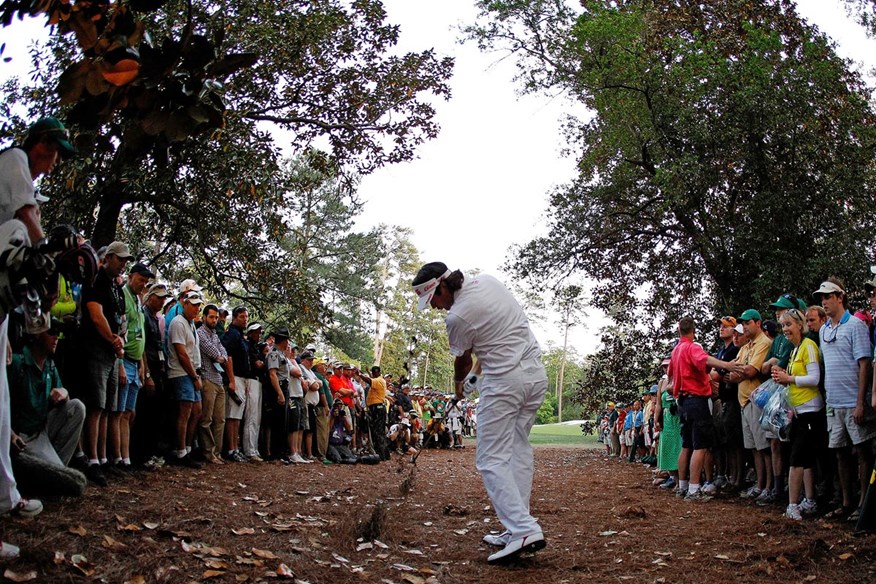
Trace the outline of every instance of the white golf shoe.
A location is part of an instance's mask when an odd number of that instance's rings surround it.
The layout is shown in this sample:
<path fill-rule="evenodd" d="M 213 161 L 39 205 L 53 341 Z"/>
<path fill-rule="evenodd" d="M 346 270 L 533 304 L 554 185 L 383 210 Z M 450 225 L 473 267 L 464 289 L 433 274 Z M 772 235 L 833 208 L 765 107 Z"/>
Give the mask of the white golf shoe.
<path fill-rule="evenodd" d="M 503 532 L 498 534 L 486 534 L 483 538 L 483 542 L 489 545 L 500 547 L 504 547 L 510 542 L 511 538 L 511 533 L 507 530 Z"/>
<path fill-rule="evenodd" d="M 522 553 L 534 552 L 544 548 L 547 545 L 542 532 L 510 540 L 503 549 L 493 554 L 488 557 L 488 563 L 493 564 L 501 564 L 511 562 L 517 559 Z"/>

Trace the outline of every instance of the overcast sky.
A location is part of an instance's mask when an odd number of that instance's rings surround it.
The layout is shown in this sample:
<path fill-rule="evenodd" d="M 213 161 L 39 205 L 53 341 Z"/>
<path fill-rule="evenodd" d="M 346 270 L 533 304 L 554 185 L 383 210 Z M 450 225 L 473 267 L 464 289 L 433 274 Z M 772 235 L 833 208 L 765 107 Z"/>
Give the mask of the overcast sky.
<path fill-rule="evenodd" d="M 400 50 L 435 49 L 439 56 L 450 55 L 456 59 L 450 102 L 436 101 L 441 134 L 421 147 L 414 162 L 388 166 L 363 179 L 360 194 L 367 204 L 359 223 L 363 228 L 383 223 L 411 227 L 414 241 L 425 261 L 443 261 L 453 268 L 478 269 L 509 281 L 510 277 L 500 271 L 512 245 L 524 243 L 545 232 L 548 191 L 573 177 L 574 162 L 559 155 L 563 145 L 558 130 L 561 118 L 572 107 L 562 99 L 539 96 L 518 97 L 513 81 L 514 63 L 496 54 L 481 54 L 473 44 L 459 44 L 458 25 L 474 21 L 474 0 L 385 0 L 389 21 L 401 25 Z M 839 54 L 857 61 L 870 57 L 865 69 L 873 68 L 876 42 L 867 39 L 862 29 L 848 19 L 839 0 L 799 0 L 800 13 L 839 42 Z M 9 44 L 4 55 L 14 57 L 11 63 L 0 62 L 0 79 L 21 71 L 22 64 L 27 65 L 26 40 L 41 34 L 43 19 L 0 28 L 2 42 Z M 596 349 L 601 318 L 592 312 L 589 326 L 574 327 L 569 340 L 581 355 Z M 563 335 L 554 321 L 536 325 L 539 341 L 561 344 Z"/>

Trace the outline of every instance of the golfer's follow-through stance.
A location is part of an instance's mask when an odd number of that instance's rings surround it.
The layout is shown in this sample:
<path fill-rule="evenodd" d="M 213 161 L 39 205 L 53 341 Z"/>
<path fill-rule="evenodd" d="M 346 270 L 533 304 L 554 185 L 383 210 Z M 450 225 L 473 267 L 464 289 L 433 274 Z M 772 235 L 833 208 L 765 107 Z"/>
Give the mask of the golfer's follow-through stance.
<path fill-rule="evenodd" d="M 504 548 L 487 557 L 490 563 L 504 563 L 516 559 L 521 553 L 536 551 L 546 546 L 542 528 L 529 512 L 533 472 L 533 452 L 529 440 L 529 433 L 547 389 L 547 377 L 540 358 L 541 352 L 523 310 L 506 287 L 496 279 L 488 275 L 464 276 L 459 270 L 451 272 L 444 263 L 434 262 L 422 266 L 413 282 L 421 311 L 428 306 L 447 311 L 446 324 L 451 354 L 455 357 L 454 372 L 456 398 L 462 398 L 464 381 L 472 366 L 472 352 L 476 355 L 481 368 L 480 395 L 477 412 L 478 420 L 476 464 L 498 517 L 507 531 L 499 535 L 485 535 L 484 542 Z"/>

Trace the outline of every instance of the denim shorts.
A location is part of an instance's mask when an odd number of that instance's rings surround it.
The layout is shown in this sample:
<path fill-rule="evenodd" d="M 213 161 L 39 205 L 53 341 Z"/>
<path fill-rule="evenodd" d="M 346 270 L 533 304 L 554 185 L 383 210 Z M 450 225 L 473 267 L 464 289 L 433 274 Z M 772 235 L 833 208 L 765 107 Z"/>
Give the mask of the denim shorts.
<path fill-rule="evenodd" d="M 135 411 L 140 385 L 138 370 L 138 362 L 125 358 L 123 361 L 127 379 L 127 383 L 123 386 L 119 386 L 117 408 L 115 411 L 121 412 L 128 411 Z"/>
<path fill-rule="evenodd" d="M 178 401 L 201 402 L 201 392 L 195 389 L 193 380 L 188 376 L 183 376 L 169 379 L 174 393 L 175 399 Z"/>

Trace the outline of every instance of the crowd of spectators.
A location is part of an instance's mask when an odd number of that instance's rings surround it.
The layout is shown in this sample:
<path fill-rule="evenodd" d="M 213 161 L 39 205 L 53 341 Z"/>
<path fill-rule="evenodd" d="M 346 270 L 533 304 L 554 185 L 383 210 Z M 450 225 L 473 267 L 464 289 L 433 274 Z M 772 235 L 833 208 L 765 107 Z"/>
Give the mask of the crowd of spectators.
<path fill-rule="evenodd" d="M 72 229 L 62 229 L 46 247 L 38 207 L 46 200 L 35 191 L 33 181 L 74 151 L 65 128 L 54 118 L 42 118 L 31 127 L 22 146 L 0 151 L 0 354 L 9 355 L 8 368 L 0 367 L 0 502 L 1 510 L 33 517 L 43 510 L 41 501 L 20 494 L 81 495 L 88 483 L 102 487 L 136 473 L 170 466 L 199 468 L 206 464 L 248 464 L 378 463 L 394 454 L 415 456 L 420 448 L 464 448 L 463 436 L 475 432 L 476 416 L 473 400 L 456 401 L 431 388 L 414 388 L 403 378 L 397 382 L 376 365 L 366 373 L 353 363 L 327 357 L 333 350 L 309 342 L 301 349 L 285 326 L 258 323 L 245 305 L 228 309 L 210 300 L 210 294 L 191 278 L 175 286 L 160 280 L 152 267 L 137 259 L 124 241 L 115 241 L 96 251 Z M 0 559 L 15 558 L 20 550 L 3 541 Z"/>
<path fill-rule="evenodd" d="M 858 521 L 873 465 L 873 444 L 876 433 L 876 385 L 872 365 L 876 333 L 869 311 L 876 310 L 876 278 L 863 284 L 870 303 L 857 312 L 850 306 L 848 289 L 840 279 L 831 276 L 811 294 L 816 303 L 809 306 L 793 294 L 783 294 L 769 308 L 776 320 L 767 320 L 753 307 L 738 315 L 719 318 L 719 342 L 710 356 L 696 340 L 694 321 L 687 316 L 678 322 L 679 339 L 671 355 L 661 361 L 663 375 L 640 399 L 630 404 L 609 403 L 599 418 L 599 436 L 609 457 L 654 466 L 654 485 L 688 501 L 707 501 L 716 496 L 733 497 L 764 507 L 779 506 L 790 521 L 817 515 L 836 520 Z"/>

